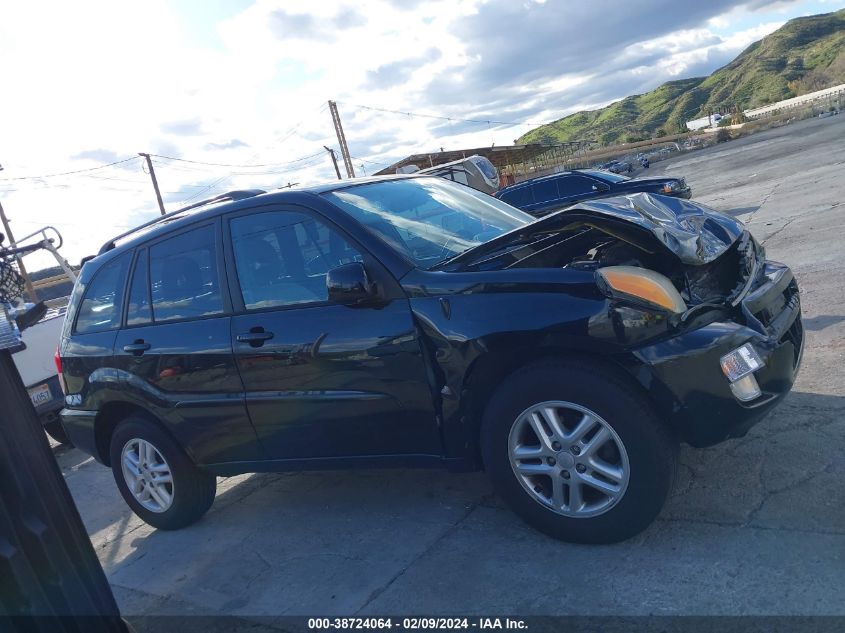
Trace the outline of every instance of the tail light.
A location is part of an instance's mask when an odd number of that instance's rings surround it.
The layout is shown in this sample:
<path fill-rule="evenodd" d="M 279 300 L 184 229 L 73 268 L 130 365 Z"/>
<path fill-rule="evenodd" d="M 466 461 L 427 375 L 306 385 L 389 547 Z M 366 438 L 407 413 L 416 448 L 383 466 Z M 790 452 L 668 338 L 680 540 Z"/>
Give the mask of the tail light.
<path fill-rule="evenodd" d="M 67 392 L 65 381 L 63 375 L 63 369 L 62 360 L 60 354 L 60 349 L 58 345 L 54 357 L 54 361 L 57 371 L 59 383 L 63 393 L 66 394 Z"/>

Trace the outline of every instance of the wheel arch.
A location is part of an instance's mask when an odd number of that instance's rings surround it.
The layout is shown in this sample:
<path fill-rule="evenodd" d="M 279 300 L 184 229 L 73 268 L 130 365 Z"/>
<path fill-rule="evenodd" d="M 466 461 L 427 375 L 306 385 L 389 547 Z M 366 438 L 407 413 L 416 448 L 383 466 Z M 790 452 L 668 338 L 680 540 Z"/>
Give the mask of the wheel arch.
<path fill-rule="evenodd" d="M 530 366 L 559 361 L 573 361 L 585 366 L 593 366 L 611 372 L 650 401 L 653 401 L 647 390 L 620 364 L 613 359 L 606 356 L 561 347 L 491 350 L 475 359 L 467 371 L 462 394 L 462 415 L 469 425 L 470 456 L 480 468 L 484 468 L 480 445 L 481 424 L 486 405 L 499 385 L 516 372 Z"/>
<path fill-rule="evenodd" d="M 94 431 L 98 461 L 107 466 L 111 466 L 110 451 L 111 440 L 115 430 L 122 421 L 134 415 L 143 418 L 160 429 L 174 440 L 183 450 L 185 449 L 172 432 L 150 411 L 142 406 L 132 402 L 122 401 L 111 401 L 101 407 L 95 419 Z M 189 451 L 185 451 L 189 458 L 193 459 Z"/>

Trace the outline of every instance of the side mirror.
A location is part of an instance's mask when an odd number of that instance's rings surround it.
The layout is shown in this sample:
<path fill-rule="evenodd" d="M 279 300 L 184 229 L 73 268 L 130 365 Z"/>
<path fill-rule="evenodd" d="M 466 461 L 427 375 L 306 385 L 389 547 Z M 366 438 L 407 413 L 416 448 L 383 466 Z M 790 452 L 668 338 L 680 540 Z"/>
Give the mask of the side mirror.
<path fill-rule="evenodd" d="M 329 301 L 345 305 L 358 305 L 373 300 L 377 295 L 363 264 L 357 262 L 353 262 L 329 270 L 326 276 L 326 283 Z"/>

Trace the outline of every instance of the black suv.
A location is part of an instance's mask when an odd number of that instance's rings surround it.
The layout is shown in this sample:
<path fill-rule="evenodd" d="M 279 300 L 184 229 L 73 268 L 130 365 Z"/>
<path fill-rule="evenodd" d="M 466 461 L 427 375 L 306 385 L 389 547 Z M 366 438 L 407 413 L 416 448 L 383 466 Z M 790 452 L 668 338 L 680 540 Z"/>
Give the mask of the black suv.
<path fill-rule="evenodd" d="M 668 177 L 642 178 L 633 178 L 601 170 L 576 170 L 545 176 L 514 184 L 504 188 L 495 193 L 496 197 L 520 209 L 538 217 L 585 200 L 644 192 L 688 199 L 691 197 L 691 189 L 683 178 Z"/>
<path fill-rule="evenodd" d="M 696 204 L 641 194 L 595 202 L 537 220 L 490 196 L 437 177 L 388 177 L 356 180 L 282 193 L 237 192 L 170 214 L 107 243 L 84 267 L 73 291 L 59 351 L 66 401 L 62 419 L 73 444 L 110 467 L 129 507 L 152 526 L 173 530 L 197 520 L 213 504 L 216 476 L 248 472 L 383 466 L 486 469 L 500 495 L 529 523 L 553 536 L 579 542 L 612 542 L 640 532 L 656 517 L 672 485 L 679 440 L 701 447 L 743 434 L 791 389 L 803 343 L 797 288 L 789 268 L 766 260 L 762 249 L 736 220 Z"/>

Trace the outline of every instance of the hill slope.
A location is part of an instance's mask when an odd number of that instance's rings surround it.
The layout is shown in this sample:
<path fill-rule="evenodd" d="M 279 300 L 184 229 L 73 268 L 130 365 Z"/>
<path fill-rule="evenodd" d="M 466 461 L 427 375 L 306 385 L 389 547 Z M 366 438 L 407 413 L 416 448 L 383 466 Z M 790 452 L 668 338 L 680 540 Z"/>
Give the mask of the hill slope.
<path fill-rule="evenodd" d="M 744 109 L 756 107 L 839 83 L 845 83 L 845 9 L 836 12 L 794 19 L 764 38 L 752 44 L 732 61 L 709 76 L 667 82 L 651 92 L 628 97 L 598 110 L 578 112 L 530 131 L 518 139 L 517 143 L 548 142 L 590 139 L 606 144 L 642 140 L 658 135 L 685 131 L 684 122 L 712 111 L 729 110 L 736 106 Z"/>

